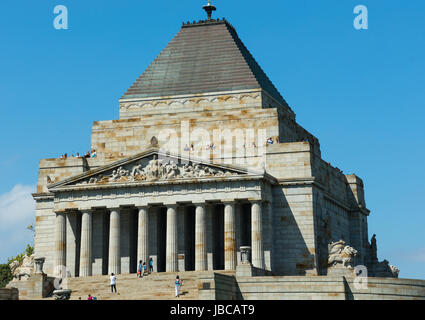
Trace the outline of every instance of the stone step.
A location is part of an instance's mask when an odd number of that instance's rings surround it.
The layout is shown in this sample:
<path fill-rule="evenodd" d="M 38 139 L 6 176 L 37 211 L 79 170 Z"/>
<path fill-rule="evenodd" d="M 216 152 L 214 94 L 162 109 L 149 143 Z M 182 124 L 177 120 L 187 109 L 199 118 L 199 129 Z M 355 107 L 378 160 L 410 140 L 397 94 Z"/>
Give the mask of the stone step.
<path fill-rule="evenodd" d="M 96 296 L 98 300 L 168 300 L 172 299 L 189 300 L 196 300 L 198 297 L 198 275 L 203 273 L 195 272 L 185 272 L 183 273 L 158 273 L 149 275 L 139 279 L 135 274 L 125 274 L 117 276 L 117 288 L 118 294 L 110 292 L 110 281 L 109 276 L 105 275 L 80 278 L 67 278 L 67 287 L 73 291 L 70 299 L 77 300 L 81 297 L 82 300 L 86 300 L 89 294 Z M 179 274 L 183 281 L 183 285 L 181 291 L 182 295 L 178 298 L 174 297 L 175 291 L 174 280 L 177 274 Z"/>
<path fill-rule="evenodd" d="M 162 286 L 140 287 L 132 287 L 123 285 L 117 287 L 117 290 L 122 290 L 140 292 L 153 292 L 167 290 L 173 290 L 175 286 Z M 110 287 L 108 286 L 94 286 L 92 287 L 69 287 L 71 290 L 76 291 L 85 290 L 83 291 L 92 290 L 101 290 L 110 291 Z M 182 286 L 183 290 L 187 290 L 191 289 L 192 290 L 197 289 L 197 286 L 193 285 L 194 286 Z"/>

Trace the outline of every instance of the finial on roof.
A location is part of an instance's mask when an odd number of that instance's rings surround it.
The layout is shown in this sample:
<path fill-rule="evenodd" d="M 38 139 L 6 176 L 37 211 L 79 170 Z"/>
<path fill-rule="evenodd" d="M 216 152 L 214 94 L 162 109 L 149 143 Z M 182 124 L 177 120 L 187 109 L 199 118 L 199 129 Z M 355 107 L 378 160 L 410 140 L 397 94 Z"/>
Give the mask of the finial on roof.
<path fill-rule="evenodd" d="M 211 20 L 212 12 L 215 11 L 216 11 L 216 7 L 211 4 L 211 0 L 208 0 L 208 5 L 203 6 L 203 8 L 206 12 L 208 15 L 208 20 Z"/>

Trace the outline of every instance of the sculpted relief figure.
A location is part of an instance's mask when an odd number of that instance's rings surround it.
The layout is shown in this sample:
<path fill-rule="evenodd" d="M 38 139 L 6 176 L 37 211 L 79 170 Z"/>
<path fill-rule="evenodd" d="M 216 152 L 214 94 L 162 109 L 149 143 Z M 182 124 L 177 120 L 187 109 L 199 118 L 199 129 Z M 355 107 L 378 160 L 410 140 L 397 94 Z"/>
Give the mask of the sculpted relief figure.
<path fill-rule="evenodd" d="M 156 156 L 155 156 L 153 160 L 150 160 L 148 164 L 145 169 L 145 170 L 148 180 L 155 180 L 160 178 L 160 174 L 162 170 L 162 160 L 158 160 Z"/>
<path fill-rule="evenodd" d="M 170 161 L 169 163 L 164 166 L 164 177 L 165 179 L 169 179 L 178 178 L 180 175 L 180 171 L 178 167 L 174 162 L 175 161 Z"/>
<path fill-rule="evenodd" d="M 190 163 L 186 163 L 181 169 L 181 176 L 184 178 L 188 178 L 192 177 L 193 173 L 193 168 L 191 164 Z"/>
<path fill-rule="evenodd" d="M 195 164 L 194 169 L 194 175 L 197 177 L 203 177 L 207 175 L 206 171 L 198 164 Z"/>
<path fill-rule="evenodd" d="M 109 181 L 117 181 L 124 177 L 130 176 L 129 175 L 129 171 L 124 169 L 123 167 L 119 167 L 117 170 L 113 170 L 112 174 L 109 178 Z"/>
<path fill-rule="evenodd" d="M 329 253 L 328 264 L 329 267 L 334 267 L 353 268 L 353 262 L 354 258 L 357 254 L 357 250 L 347 245 L 344 240 L 338 240 L 340 241 L 329 243 L 328 250 Z"/>
<path fill-rule="evenodd" d="M 131 176 L 130 174 L 131 179 L 130 179 L 131 181 L 140 180 L 146 180 L 146 174 L 145 169 L 142 164 L 140 164 L 135 166 L 134 166 L 131 172 Z"/>

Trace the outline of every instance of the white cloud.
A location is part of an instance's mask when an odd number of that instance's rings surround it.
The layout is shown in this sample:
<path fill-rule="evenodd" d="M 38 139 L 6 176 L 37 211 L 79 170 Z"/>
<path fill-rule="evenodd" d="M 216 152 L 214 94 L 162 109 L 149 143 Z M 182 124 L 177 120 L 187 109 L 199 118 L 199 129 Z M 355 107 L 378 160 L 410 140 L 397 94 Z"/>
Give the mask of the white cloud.
<path fill-rule="evenodd" d="M 27 230 L 27 225 L 34 224 L 35 218 L 35 202 L 31 195 L 35 190 L 35 186 L 19 185 L 20 184 L 14 186 L 12 190 L 6 193 L 0 195 L 0 263 L 5 263 L 9 257 L 15 256 L 25 250 L 27 244 L 32 244 L 34 235 L 32 231 Z"/>
<path fill-rule="evenodd" d="M 4 194 L 0 195 L 0 230 L 6 230 L 10 231 L 10 228 L 19 225 L 24 230 L 28 224 L 32 223 L 35 217 L 35 202 L 32 197 L 31 193 L 35 192 L 35 186 L 17 185 L 14 186 L 12 190 Z M 28 223 L 26 226 L 25 223 Z"/>

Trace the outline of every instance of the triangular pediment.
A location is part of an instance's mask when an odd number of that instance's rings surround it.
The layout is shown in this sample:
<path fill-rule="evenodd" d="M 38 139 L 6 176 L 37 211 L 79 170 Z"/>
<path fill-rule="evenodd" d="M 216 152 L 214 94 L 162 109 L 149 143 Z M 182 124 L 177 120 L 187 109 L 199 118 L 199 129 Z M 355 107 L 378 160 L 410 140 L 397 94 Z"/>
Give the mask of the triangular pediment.
<path fill-rule="evenodd" d="M 166 181 L 192 180 L 209 179 L 213 178 L 222 179 L 228 177 L 255 175 L 262 175 L 263 173 L 249 171 L 246 169 L 234 166 L 214 164 L 208 161 L 176 155 L 159 151 L 156 147 L 140 154 L 94 169 L 48 186 L 49 190 L 52 190 L 76 186 L 101 186 L 107 184 L 124 184 L 151 183 Z"/>

